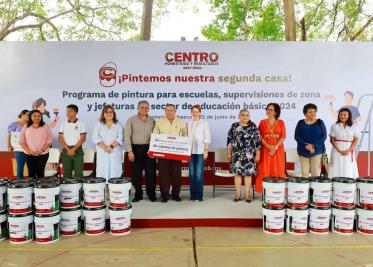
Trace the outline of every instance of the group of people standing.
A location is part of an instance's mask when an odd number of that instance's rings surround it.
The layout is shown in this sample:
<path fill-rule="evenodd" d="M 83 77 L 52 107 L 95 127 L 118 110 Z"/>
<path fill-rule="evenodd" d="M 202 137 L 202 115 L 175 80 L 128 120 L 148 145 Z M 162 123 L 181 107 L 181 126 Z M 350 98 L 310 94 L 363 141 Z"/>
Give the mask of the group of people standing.
<path fill-rule="evenodd" d="M 128 119 L 124 127 L 118 120 L 114 108 L 109 105 L 103 107 L 100 117 L 93 130 L 92 140 L 96 145 L 96 176 L 108 179 L 122 176 L 124 149 L 128 154 L 128 158 L 132 163 L 132 183 L 135 190 L 134 203 L 144 199 L 141 179 L 145 175 L 146 185 L 146 193 L 150 201 L 156 202 L 156 160 L 148 155 L 151 134 L 155 133 L 176 136 L 189 136 L 192 140 L 192 154 L 189 162 L 190 200 L 203 201 L 204 163 L 207 158 L 211 136 L 209 123 L 201 118 L 201 107 L 195 104 L 191 109 L 192 120 L 185 122 L 176 116 L 176 105 L 166 104 L 165 116 L 157 121 L 149 115 L 149 103 L 143 100 L 138 103 L 137 109 L 138 113 Z M 232 124 L 228 132 L 227 141 L 227 158 L 230 162 L 230 172 L 235 175 L 234 182 L 236 190 L 234 198 L 235 203 L 241 199 L 241 188 L 242 176 L 245 181 L 244 201 L 251 202 L 250 193 L 252 175 L 256 176 L 255 191 L 261 193 L 263 178 L 268 176 L 287 179 L 286 169 L 285 151 L 283 143 L 286 137 L 286 129 L 284 121 L 280 119 L 281 109 L 277 103 L 269 103 L 266 108 L 267 118 L 260 121 L 258 126 L 251 120 L 249 110 L 244 109 L 239 112 L 239 121 Z M 17 164 L 17 177 L 23 177 L 23 169 L 26 161 L 30 177 L 37 178 L 44 177 L 44 171 L 48 158 L 48 153 L 52 143 L 52 133 L 50 127 L 44 123 L 40 110 L 23 110 L 19 116 L 19 120 L 10 124 L 8 128 L 8 151 L 14 151 Z M 304 119 L 299 120 L 296 127 L 294 137 L 297 143 L 297 149 L 300 160 L 302 177 L 319 176 L 322 156 L 325 152 L 326 128 L 324 122 L 317 117 L 317 106 L 313 104 L 306 104 L 303 109 Z M 329 174 L 329 178 L 339 176 L 354 178 L 358 177 L 357 165 L 354 150 L 359 140 L 360 133 L 356 125 L 352 121 L 351 111 L 347 108 L 341 108 L 338 113 L 338 121 L 332 125 L 329 135 L 332 146 Z M 77 105 L 68 105 L 66 110 L 67 121 L 61 123 L 58 140 L 62 147 L 62 157 L 64 177 L 83 177 L 83 144 L 86 140 L 86 129 L 84 123 L 77 119 L 78 109 Z M 180 202 L 181 174 L 181 160 L 159 159 L 158 164 L 160 183 L 160 202 L 167 202 L 171 199 Z"/>

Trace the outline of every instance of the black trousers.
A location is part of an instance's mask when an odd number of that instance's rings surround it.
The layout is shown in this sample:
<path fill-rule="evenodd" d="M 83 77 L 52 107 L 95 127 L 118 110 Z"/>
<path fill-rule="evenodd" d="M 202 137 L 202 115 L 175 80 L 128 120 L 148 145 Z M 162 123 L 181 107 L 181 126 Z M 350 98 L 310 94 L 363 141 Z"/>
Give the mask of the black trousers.
<path fill-rule="evenodd" d="M 45 167 L 48 160 L 49 154 L 50 153 L 48 153 L 37 156 L 34 156 L 26 154 L 25 155 L 25 160 L 28 168 L 29 176 L 29 177 L 34 178 L 39 178 L 44 177 Z"/>
<path fill-rule="evenodd" d="M 147 154 L 149 149 L 149 145 L 132 145 L 132 150 L 135 158 L 132 164 L 132 183 L 135 189 L 135 197 L 141 199 L 143 196 L 142 185 L 141 180 L 142 182 L 142 174 L 145 169 L 146 193 L 149 198 L 153 198 L 157 196 L 155 191 L 156 187 L 155 182 L 156 184 L 156 160 L 153 158 L 149 158 Z"/>
<path fill-rule="evenodd" d="M 181 185 L 181 161 L 177 160 L 160 159 L 158 160 L 159 166 L 160 185 L 161 193 L 161 197 L 168 200 L 169 199 L 169 195 L 170 187 L 172 184 L 172 189 L 171 194 L 172 198 L 178 198 L 180 193 Z"/>

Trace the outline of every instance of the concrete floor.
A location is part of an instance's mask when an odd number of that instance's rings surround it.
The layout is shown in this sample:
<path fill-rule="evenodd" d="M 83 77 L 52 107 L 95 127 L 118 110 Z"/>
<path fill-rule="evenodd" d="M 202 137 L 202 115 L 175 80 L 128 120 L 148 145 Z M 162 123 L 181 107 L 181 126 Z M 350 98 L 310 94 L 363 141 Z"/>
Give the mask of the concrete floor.
<path fill-rule="evenodd" d="M 265 235 L 260 228 L 186 228 L 174 229 L 133 229 L 130 235 L 122 237 L 114 237 L 108 233 L 98 236 L 87 236 L 83 234 L 77 237 L 63 238 L 58 242 L 50 245 L 40 245 L 33 243 L 22 245 L 12 245 L 7 241 L 0 242 L 0 266 L 51 266 L 55 267 L 62 266 L 76 267 L 95 266 L 147 266 L 203 267 L 230 266 L 258 266 L 262 267 L 271 266 L 299 266 L 303 267 L 312 266 L 361 266 L 368 267 L 373 266 L 373 238 L 355 233 L 351 236 L 342 236 L 331 233 L 326 236 L 321 236 L 310 234 L 301 237 L 284 234 L 280 236 Z"/>

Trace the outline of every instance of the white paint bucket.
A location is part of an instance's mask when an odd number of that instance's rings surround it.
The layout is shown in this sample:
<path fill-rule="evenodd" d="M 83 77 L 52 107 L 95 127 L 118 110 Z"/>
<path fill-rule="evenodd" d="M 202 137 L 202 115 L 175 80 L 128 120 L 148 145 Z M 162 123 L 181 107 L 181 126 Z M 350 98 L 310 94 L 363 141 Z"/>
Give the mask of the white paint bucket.
<path fill-rule="evenodd" d="M 59 197 L 60 187 L 58 183 L 48 181 L 44 180 L 45 181 L 36 182 L 34 186 L 34 198 L 35 214 L 51 214 L 59 212 L 60 206 Z"/>
<path fill-rule="evenodd" d="M 0 212 L 0 241 L 2 241 L 8 238 L 7 220 L 7 214 L 5 210 Z"/>
<path fill-rule="evenodd" d="M 60 222 L 60 232 L 62 236 L 73 236 L 78 235 L 81 233 L 82 221 L 82 209 L 79 207 L 72 209 L 61 209 L 60 214 L 61 217 Z"/>
<path fill-rule="evenodd" d="M 262 199 L 263 205 L 267 208 L 284 208 L 285 206 L 285 198 L 286 184 L 284 179 L 272 177 L 265 177 L 263 181 L 263 190 Z"/>
<path fill-rule="evenodd" d="M 307 234 L 308 228 L 308 222 L 309 212 L 308 208 L 304 209 L 297 209 L 287 208 L 286 211 L 286 232 L 291 234 L 298 235 L 303 235 Z"/>
<path fill-rule="evenodd" d="M 359 177 L 357 180 L 357 205 L 364 208 L 373 209 L 373 178 L 365 177 Z"/>
<path fill-rule="evenodd" d="M 285 210 L 284 208 L 278 209 L 270 209 L 263 206 L 262 210 L 263 214 L 263 230 L 265 233 L 272 234 L 276 234 L 276 235 L 285 233 L 284 232 L 285 216 Z"/>
<path fill-rule="evenodd" d="M 309 232 L 316 234 L 328 234 L 329 232 L 331 213 L 331 208 L 311 207 L 309 210 Z"/>
<path fill-rule="evenodd" d="M 7 181 L 4 179 L 0 179 L 0 212 L 4 210 L 6 210 L 7 206 Z"/>
<path fill-rule="evenodd" d="M 373 235 L 373 210 L 362 208 L 357 208 L 356 210 L 357 216 L 357 220 L 356 218 L 357 224 L 357 232 L 368 235 Z"/>
<path fill-rule="evenodd" d="M 354 229 L 355 217 L 355 213 L 356 215 L 355 209 L 350 209 L 337 207 L 333 207 L 332 210 L 332 231 L 339 234 L 348 235 L 353 233 Z"/>
<path fill-rule="evenodd" d="M 21 244 L 31 242 L 33 238 L 33 222 L 34 218 L 31 212 L 30 213 L 22 214 L 9 214 L 8 219 L 9 239 L 10 243 L 15 244 Z"/>
<path fill-rule="evenodd" d="M 105 212 L 106 206 L 101 206 L 103 207 L 90 208 L 84 207 L 83 210 L 84 218 L 85 234 L 88 235 L 96 235 L 103 234 L 105 231 L 105 222 L 106 224 L 105 216 Z"/>
<path fill-rule="evenodd" d="M 314 207 L 330 207 L 332 202 L 332 182 L 331 180 L 327 178 L 317 177 L 311 177 L 310 180 L 310 205 Z"/>
<path fill-rule="evenodd" d="M 109 207 L 110 227 L 110 233 L 113 235 L 126 235 L 130 233 L 131 229 L 132 206 L 131 205 L 121 209 L 117 208 Z"/>
<path fill-rule="evenodd" d="M 342 207 L 351 208 L 355 207 L 356 191 L 356 182 L 354 179 L 342 177 L 336 177 L 332 179 L 333 185 L 333 205 L 337 207 Z"/>
<path fill-rule="evenodd" d="M 36 243 L 43 244 L 49 244 L 55 242 L 59 240 L 60 233 L 59 226 L 60 216 L 59 212 L 54 214 L 35 214 L 34 222 L 35 228 L 35 239 Z"/>
<path fill-rule="evenodd" d="M 20 181 L 18 182 L 13 182 L 8 184 L 8 189 L 7 193 L 8 197 L 8 206 L 9 204 L 8 210 L 9 214 L 23 214 L 28 213 L 32 211 L 32 200 L 33 188 L 31 183 L 25 181 L 25 182 Z"/>
<path fill-rule="evenodd" d="M 109 199 L 110 203 L 109 206 L 115 208 L 124 208 L 130 205 L 131 205 L 131 200 L 130 193 L 132 185 L 129 181 L 128 179 L 122 178 L 112 178 L 108 180 L 109 194 Z"/>
<path fill-rule="evenodd" d="M 80 206 L 81 202 L 80 194 L 82 187 L 82 186 L 81 182 L 77 179 L 70 178 L 66 178 L 61 181 L 60 188 L 60 192 L 59 196 L 61 209 L 62 208 L 68 209 L 69 208 L 74 209 Z"/>
<path fill-rule="evenodd" d="M 303 208 L 308 207 L 309 197 L 309 187 L 310 187 L 308 179 L 306 179 L 298 177 L 292 177 L 287 180 L 287 205 L 292 208 Z"/>
<path fill-rule="evenodd" d="M 83 180 L 84 206 L 87 207 L 101 207 L 105 205 L 105 195 L 106 179 L 104 178 L 87 178 Z"/>

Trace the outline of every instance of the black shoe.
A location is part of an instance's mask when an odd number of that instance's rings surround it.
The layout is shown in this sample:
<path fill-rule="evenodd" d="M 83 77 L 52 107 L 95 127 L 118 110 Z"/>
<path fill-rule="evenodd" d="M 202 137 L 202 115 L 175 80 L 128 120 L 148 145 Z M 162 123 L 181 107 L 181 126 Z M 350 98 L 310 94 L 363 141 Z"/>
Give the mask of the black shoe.
<path fill-rule="evenodd" d="M 141 198 L 136 197 L 132 199 L 132 202 L 138 202 L 143 199 Z"/>
<path fill-rule="evenodd" d="M 181 202 L 183 200 L 179 197 L 172 197 L 172 201 L 173 200 L 177 202 Z"/>
<path fill-rule="evenodd" d="M 157 202 L 157 198 L 155 197 L 149 197 L 149 200 L 152 202 Z"/>
<path fill-rule="evenodd" d="M 165 198 L 161 198 L 161 202 L 163 203 L 167 203 L 168 201 L 169 200 Z"/>

